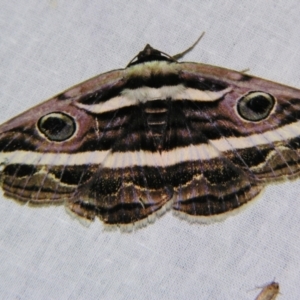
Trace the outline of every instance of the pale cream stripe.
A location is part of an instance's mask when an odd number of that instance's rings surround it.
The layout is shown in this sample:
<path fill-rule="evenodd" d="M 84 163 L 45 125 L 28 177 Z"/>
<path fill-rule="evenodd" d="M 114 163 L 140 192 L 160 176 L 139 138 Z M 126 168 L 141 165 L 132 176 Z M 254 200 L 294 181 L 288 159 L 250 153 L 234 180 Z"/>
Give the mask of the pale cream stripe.
<path fill-rule="evenodd" d="M 103 102 L 96 104 L 89 105 L 76 102 L 74 104 L 78 107 L 84 109 L 93 113 L 98 113 L 98 114 L 122 108 L 136 105 L 150 101 L 155 101 L 155 100 L 171 98 L 173 102 L 173 100 L 178 101 L 183 99 L 201 102 L 212 102 L 217 100 L 221 98 L 232 90 L 231 86 L 223 90 L 215 92 L 211 91 L 203 91 L 196 89 L 191 88 L 187 88 L 182 85 L 175 86 L 166 86 L 159 88 L 142 87 L 135 89 L 123 89 L 121 96 L 114 97 Z"/>
<path fill-rule="evenodd" d="M 17 151 L 4 153 L 0 153 L 0 164 L 14 163 L 40 165 L 72 165 L 95 164 L 100 164 L 104 167 L 113 168 L 118 168 L 131 167 L 135 164 L 139 166 L 161 166 L 163 167 L 177 164 L 182 162 L 203 160 L 203 161 L 218 157 L 220 152 L 224 152 L 236 149 L 252 148 L 253 146 L 266 145 L 270 142 L 277 142 L 296 137 L 300 135 L 300 121 L 278 128 L 276 136 L 273 131 L 268 131 L 262 134 L 254 134 L 248 137 L 239 137 L 223 138 L 216 140 L 210 140 L 210 144 L 191 145 L 184 147 L 176 148 L 169 151 L 165 151 L 161 153 L 157 152 L 144 151 L 120 152 L 110 153 L 110 151 L 95 151 L 70 154 L 62 153 L 58 154 L 52 153 L 40 153 L 32 151 Z"/>

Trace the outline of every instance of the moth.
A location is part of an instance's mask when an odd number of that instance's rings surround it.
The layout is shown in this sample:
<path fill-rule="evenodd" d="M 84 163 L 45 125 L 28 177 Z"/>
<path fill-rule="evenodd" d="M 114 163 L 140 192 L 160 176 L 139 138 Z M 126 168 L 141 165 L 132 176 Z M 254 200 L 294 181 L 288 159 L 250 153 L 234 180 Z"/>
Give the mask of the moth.
<path fill-rule="evenodd" d="M 273 281 L 269 284 L 263 287 L 262 291 L 259 294 L 255 299 L 256 300 L 275 300 L 280 292 L 279 291 L 279 285 L 278 283 Z"/>
<path fill-rule="evenodd" d="M 299 176 L 300 128 L 300 90 L 224 68 L 192 62 L 178 62 L 177 59 L 147 45 L 124 69 L 115 70 L 102 74 L 77 85 L 34 107 L 0 126 L 0 149 L 1 185 L 6 196 L 27 203 L 36 205 L 65 203 L 66 207 L 78 216 L 91 220 L 98 217 L 106 224 L 135 224 L 139 221 L 153 221 L 157 214 L 161 214 L 170 207 L 180 215 L 192 220 L 209 221 L 236 211 L 257 196 L 268 183 L 284 179 L 293 179 Z"/>

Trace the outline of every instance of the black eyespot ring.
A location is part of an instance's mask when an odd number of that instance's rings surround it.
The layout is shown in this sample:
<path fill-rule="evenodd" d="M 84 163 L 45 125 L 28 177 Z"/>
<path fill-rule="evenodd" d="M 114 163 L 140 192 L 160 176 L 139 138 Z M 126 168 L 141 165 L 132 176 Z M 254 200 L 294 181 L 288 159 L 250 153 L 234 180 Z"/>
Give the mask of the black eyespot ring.
<path fill-rule="evenodd" d="M 242 118 L 249 121 L 257 122 L 267 118 L 270 114 L 275 104 L 275 98 L 271 95 L 267 93 L 259 91 L 253 91 L 255 92 L 250 92 L 238 100 L 237 105 L 237 111 Z"/>
<path fill-rule="evenodd" d="M 68 139 L 73 135 L 76 129 L 76 124 L 74 119 L 70 116 L 64 113 L 58 112 L 54 112 L 46 115 L 40 118 L 37 124 L 39 131 L 44 135 L 51 141 L 58 141 L 58 142 L 67 140 Z"/>

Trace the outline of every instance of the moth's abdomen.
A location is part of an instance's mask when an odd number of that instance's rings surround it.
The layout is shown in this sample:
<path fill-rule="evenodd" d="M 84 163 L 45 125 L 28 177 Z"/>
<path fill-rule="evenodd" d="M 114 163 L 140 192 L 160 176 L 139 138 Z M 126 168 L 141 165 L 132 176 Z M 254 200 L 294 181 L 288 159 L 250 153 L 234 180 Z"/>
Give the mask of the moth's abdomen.
<path fill-rule="evenodd" d="M 159 100 L 146 102 L 142 107 L 145 120 L 145 124 L 146 136 L 153 141 L 154 147 L 155 145 L 156 150 L 161 151 L 165 148 L 164 147 L 169 119 L 171 104 L 170 106 L 171 98 L 166 100 Z"/>

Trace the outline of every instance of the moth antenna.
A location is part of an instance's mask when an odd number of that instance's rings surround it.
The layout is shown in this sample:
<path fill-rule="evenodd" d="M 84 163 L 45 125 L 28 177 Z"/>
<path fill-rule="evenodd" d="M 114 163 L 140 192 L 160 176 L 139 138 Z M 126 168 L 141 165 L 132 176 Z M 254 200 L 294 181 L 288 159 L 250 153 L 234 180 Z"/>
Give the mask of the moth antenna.
<path fill-rule="evenodd" d="M 194 44 L 187 49 L 182 52 L 177 54 L 171 57 L 176 61 L 182 58 L 196 46 L 202 38 L 204 36 L 205 32 L 202 32 L 202 33 L 198 39 L 194 42 Z"/>

